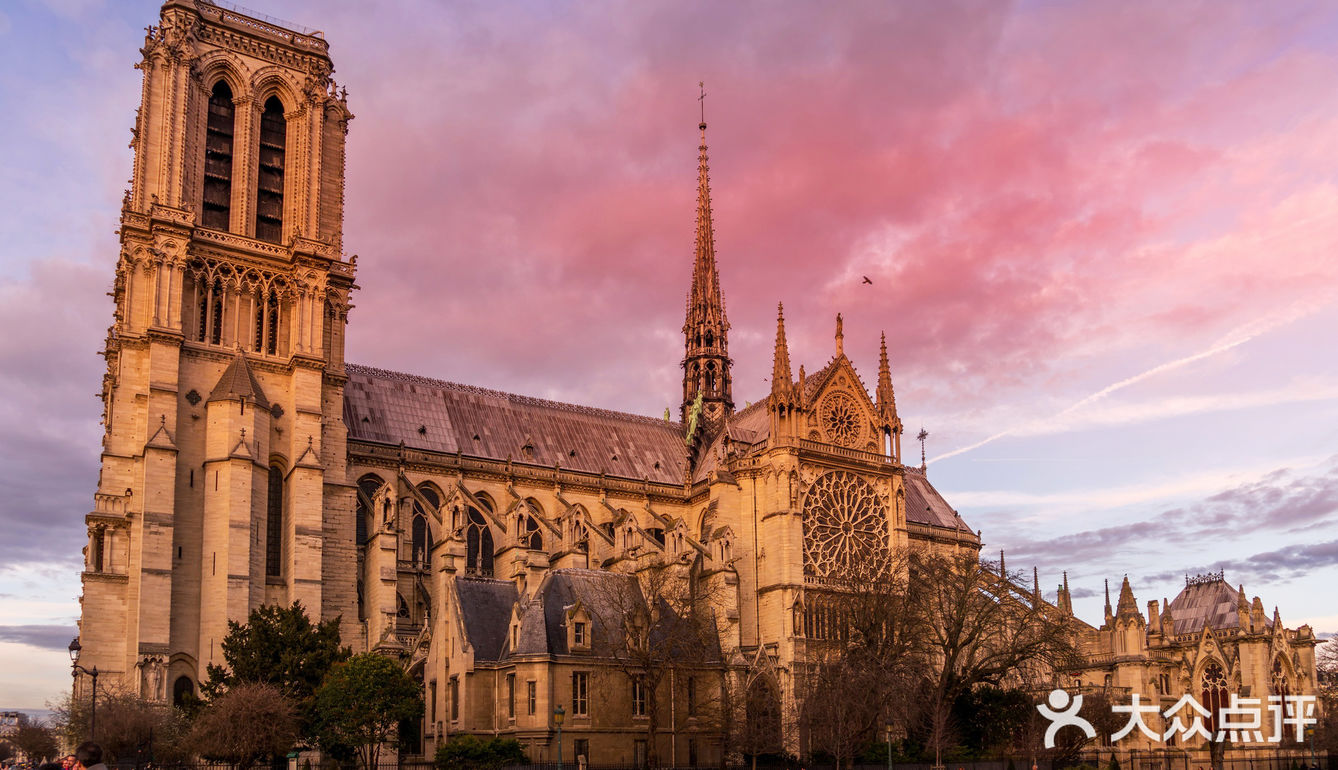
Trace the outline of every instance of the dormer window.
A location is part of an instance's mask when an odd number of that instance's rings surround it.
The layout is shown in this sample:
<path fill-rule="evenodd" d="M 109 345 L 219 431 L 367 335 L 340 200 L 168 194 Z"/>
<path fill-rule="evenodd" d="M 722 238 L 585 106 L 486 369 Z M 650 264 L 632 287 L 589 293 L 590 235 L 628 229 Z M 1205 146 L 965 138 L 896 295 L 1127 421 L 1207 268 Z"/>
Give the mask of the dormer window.
<path fill-rule="evenodd" d="M 573 646 L 585 646 L 587 643 L 587 636 L 586 623 L 578 621 L 573 623 Z"/>

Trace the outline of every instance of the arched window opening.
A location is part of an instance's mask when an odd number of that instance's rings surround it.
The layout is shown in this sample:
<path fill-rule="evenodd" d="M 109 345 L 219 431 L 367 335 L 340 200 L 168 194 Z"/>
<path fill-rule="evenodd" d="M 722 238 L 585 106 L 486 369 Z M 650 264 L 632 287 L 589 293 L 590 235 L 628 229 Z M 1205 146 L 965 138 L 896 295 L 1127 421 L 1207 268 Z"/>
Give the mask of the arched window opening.
<path fill-rule="evenodd" d="M 518 541 L 521 546 L 530 550 L 542 550 L 543 545 L 538 523 L 533 516 L 522 513 L 518 518 Z"/>
<path fill-rule="evenodd" d="M 1216 735 L 1218 731 L 1219 712 L 1229 705 L 1227 691 L 1227 681 L 1220 666 L 1215 663 L 1210 663 L 1205 667 L 1202 677 L 1202 696 L 1200 702 L 1203 707 L 1212 713 L 1206 720 L 1209 735 Z"/>
<path fill-rule="evenodd" d="M 402 619 L 407 621 L 410 617 L 409 606 L 402 594 L 397 594 L 397 618 Z"/>
<path fill-rule="evenodd" d="M 411 562 L 416 567 L 426 567 L 428 558 L 427 545 L 428 540 L 427 523 L 424 516 L 419 514 L 414 516 L 412 527 L 411 546 Z"/>
<path fill-rule="evenodd" d="M 257 239 L 275 243 L 280 242 L 282 237 L 286 121 L 282 104 L 276 96 L 272 96 L 266 101 L 260 124 L 259 166 L 257 180 L 255 235 Z"/>
<path fill-rule="evenodd" d="M 204 299 L 206 307 L 202 309 L 202 331 L 206 328 L 205 324 L 207 323 L 207 338 L 208 342 L 216 345 L 221 344 L 221 336 L 223 324 L 223 294 L 221 285 L 217 282 L 212 282 L 208 292 Z M 200 339 L 204 341 L 206 337 L 202 335 Z"/>
<path fill-rule="evenodd" d="M 105 531 L 102 527 L 93 530 L 89 547 L 90 552 L 88 561 L 91 572 L 99 573 L 104 571 Z"/>
<path fill-rule="evenodd" d="M 173 684 L 173 702 L 174 706 L 181 707 L 185 705 L 188 699 L 193 698 L 194 694 L 194 685 L 192 680 L 186 675 L 182 675 L 177 677 Z"/>
<path fill-rule="evenodd" d="M 279 317 L 279 302 L 276 290 L 270 289 L 265 291 L 257 292 L 254 298 L 253 303 L 255 310 L 255 339 L 254 350 L 270 355 L 277 354 L 278 327 Z"/>
<path fill-rule="evenodd" d="M 210 294 L 208 286 L 202 280 L 197 280 L 195 284 L 195 300 L 197 305 L 195 337 L 196 341 L 205 342 L 207 338 L 210 300 Z"/>
<path fill-rule="evenodd" d="M 206 129 L 204 177 L 201 217 L 201 226 L 219 230 L 228 230 L 230 226 L 231 187 L 235 112 L 232 92 L 225 81 L 221 80 L 213 86 L 209 101 Z"/>
<path fill-rule="evenodd" d="M 281 576 L 281 553 L 283 526 L 282 513 L 284 492 L 283 485 L 283 472 L 277 464 L 269 467 L 266 525 L 266 576 Z"/>
<path fill-rule="evenodd" d="M 707 332 L 705 336 L 705 346 L 709 348 L 713 346 L 714 342 L 714 338 L 712 332 Z"/>
<path fill-rule="evenodd" d="M 383 484 L 379 477 L 369 474 L 358 481 L 358 490 L 355 526 L 356 545 L 364 545 L 368 538 L 368 534 L 374 512 L 373 499 Z"/>
<path fill-rule="evenodd" d="M 588 540 L 588 534 L 584 525 L 580 522 L 576 522 L 571 526 L 572 547 L 579 552 L 588 552 L 589 543 Z"/>
<path fill-rule="evenodd" d="M 666 538 L 665 531 L 661 528 L 651 528 L 646 531 L 651 537 L 651 538 L 662 547 L 666 545 Z"/>
<path fill-rule="evenodd" d="M 716 393 L 716 370 L 714 362 L 709 362 L 706 367 L 706 377 L 704 390 L 707 396 L 714 396 Z"/>
<path fill-rule="evenodd" d="M 1282 696 L 1284 705 L 1287 701 L 1287 697 L 1291 696 L 1289 682 L 1286 669 L 1281 658 L 1275 658 L 1272 668 L 1271 676 L 1272 680 L 1272 688 L 1275 695 Z"/>
<path fill-rule="evenodd" d="M 433 513 L 427 510 L 419 500 L 415 499 L 414 504 L 415 517 L 411 530 L 411 558 L 414 564 L 426 568 L 430 566 L 431 554 L 433 544 L 427 517 Z M 433 509 L 439 510 L 441 501 L 436 489 L 427 485 L 418 488 L 419 494 L 430 503 Z"/>
<path fill-rule="evenodd" d="M 471 507 L 468 512 L 468 521 L 466 527 L 466 572 L 488 576 L 493 576 L 494 544 L 492 533 L 483 514 Z"/>

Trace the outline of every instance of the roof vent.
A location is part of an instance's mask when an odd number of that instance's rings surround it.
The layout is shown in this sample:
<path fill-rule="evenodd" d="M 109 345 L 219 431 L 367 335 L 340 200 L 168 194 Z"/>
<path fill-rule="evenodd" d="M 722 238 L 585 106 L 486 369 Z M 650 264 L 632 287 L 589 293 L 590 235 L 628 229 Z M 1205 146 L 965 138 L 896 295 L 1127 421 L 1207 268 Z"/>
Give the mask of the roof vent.
<path fill-rule="evenodd" d="M 480 441 L 480 438 L 478 434 L 474 434 L 472 438 L 473 438 L 473 441 Z"/>
<path fill-rule="evenodd" d="M 573 449 L 569 451 L 569 457 L 575 457 L 577 453 L 575 449 Z"/>

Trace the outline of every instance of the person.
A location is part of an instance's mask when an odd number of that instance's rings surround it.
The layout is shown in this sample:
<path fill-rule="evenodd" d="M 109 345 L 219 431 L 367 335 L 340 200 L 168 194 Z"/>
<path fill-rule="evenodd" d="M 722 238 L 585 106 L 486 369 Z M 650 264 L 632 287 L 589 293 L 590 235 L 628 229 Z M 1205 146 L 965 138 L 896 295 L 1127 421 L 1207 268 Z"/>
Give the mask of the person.
<path fill-rule="evenodd" d="M 75 751 L 76 765 L 77 770 L 108 770 L 103 761 L 103 752 L 99 744 L 90 741 L 79 745 Z"/>

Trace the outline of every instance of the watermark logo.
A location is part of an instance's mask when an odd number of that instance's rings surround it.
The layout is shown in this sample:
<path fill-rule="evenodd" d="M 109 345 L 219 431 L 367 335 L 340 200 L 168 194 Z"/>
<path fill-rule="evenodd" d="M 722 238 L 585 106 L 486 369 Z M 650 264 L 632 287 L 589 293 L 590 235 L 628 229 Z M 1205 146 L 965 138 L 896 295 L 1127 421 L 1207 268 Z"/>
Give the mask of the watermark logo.
<path fill-rule="evenodd" d="M 1157 743 L 1180 736 L 1181 741 L 1201 737 L 1205 740 L 1219 742 L 1229 740 L 1235 743 L 1280 743 L 1293 727 L 1296 742 L 1303 742 L 1306 726 L 1317 724 L 1315 695 L 1268 696 L 1267 700 L 1259 698 L 1243 698 L 1231 693 L 1229 705 L 1220 707 L 1216 715 L 1187 693 L 1163 712 L 1157 705 L 1142 702 L 1139 694 L 1133 693 L 1129 704 L 1111 704 L 1112 713 L 1129 715 L 1124 727 L 1110 736 L 1112 744 L 1123 739 L 1136 730 Z M 1050 692 L 1046 703 L 1038 704 L 1036 709 L 1051 723 L 1044 734 L 1044 747 L 1053 749 L 1055 735 L 1062 727 L 1078 727 L 1090 740 L 1097 733 L 1090 722 L 1079 715 L 1083 700 L 1082 694 L 1071 696 L 1065 690 L 1057 689 Z M 1145 714 L 1161 718 L 1166 727 L 1162 733 L 1155 730 L 1144 720 Z M 1269 714 L 1268 738 L 1264 737 L 1264 712 Z"/>

